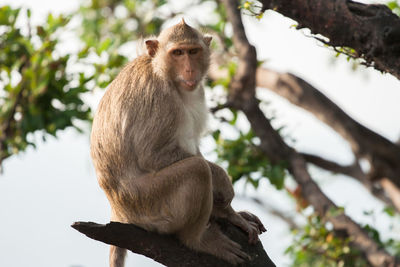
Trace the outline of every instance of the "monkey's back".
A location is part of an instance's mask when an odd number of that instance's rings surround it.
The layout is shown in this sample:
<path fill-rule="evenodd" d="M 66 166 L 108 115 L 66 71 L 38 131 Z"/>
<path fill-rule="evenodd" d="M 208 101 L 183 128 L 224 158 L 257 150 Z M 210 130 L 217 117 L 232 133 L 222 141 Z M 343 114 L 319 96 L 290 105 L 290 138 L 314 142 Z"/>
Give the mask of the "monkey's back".
<path fill-rule="evenodd" d="M 157 161 L 157 154 L 164 154 L 176 146 L 176 142 L 173 129 L 176 129 L 180 114 L 177 92 L 169 89 L 170 85 L 160 79 L 153 71 L 150 57 L 145 55 L 139 57 L 127 65 L 122 70 L 110 85 L 100 102 L 93 122 L 91 138 L 91 154 L 100 183 L 104 189 L 108 183 L 118 183 L 122 179 L 129 179 L 133 177 L 157 170 L 162 167 L 163 163 Z"/>

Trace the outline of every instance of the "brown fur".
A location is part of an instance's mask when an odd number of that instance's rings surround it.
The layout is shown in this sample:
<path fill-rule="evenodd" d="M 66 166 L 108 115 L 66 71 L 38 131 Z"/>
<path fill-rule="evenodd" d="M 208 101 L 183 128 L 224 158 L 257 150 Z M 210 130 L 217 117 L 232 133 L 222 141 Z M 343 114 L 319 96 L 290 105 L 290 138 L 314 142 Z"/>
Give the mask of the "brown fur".
<path fill-rule="evenodd" d="M 91 138 L 91 153 L 100 185 L 104 189 L 112 209 L 112 220 L 127 223 L 132 223 L 151 231 L 176 234 L 183 243 L 194 249 L 210 253 L 234 263 L 240 263 L 247 255 L 240 250 L 240 246 L 226 237 L 210 219 L 211 216 L 225 217 L 249 233 L 249 242 L 256 242 L 263 228 L 261 222 L 250 216 L 241 216 L 231 208 L 230 203 L 234 195 L 232 185 L 225 171 L 215 164 L 208 162 L 199 154 L 198 147 L 201 132 L 204 130 L 207 116 L 204 100 L 204 90 L 201 83 L 209 64 L 209 47 L 210 38 L 205 37 L 183 22 L 162 32 L 158 39 L 146 42 L 148 53 L 140 56 L 125 67 L 111 84 L 101 101 L 94 119 Z M 110 251 L 110 266 L 116 267 L 123 266 L 124 250 L 113 246 Z M 171 54 L 170 49 L 183 49 L 184 55 L 178 56 Z M 188 53 L 194 47 L 201 48 L 198 53 Z M 196 81 L 194 86 L 189 82 Z"/>

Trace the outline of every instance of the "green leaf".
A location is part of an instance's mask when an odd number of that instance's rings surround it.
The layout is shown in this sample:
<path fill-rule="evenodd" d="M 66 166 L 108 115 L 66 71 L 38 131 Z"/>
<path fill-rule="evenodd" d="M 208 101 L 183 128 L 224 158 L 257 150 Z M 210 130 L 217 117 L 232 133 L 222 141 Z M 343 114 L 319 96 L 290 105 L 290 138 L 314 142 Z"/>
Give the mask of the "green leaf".
<path fill-rule="evenodd" d="M 221 132 L 220 130 L 217 130 L 213 132 L 212 135 L 215 141 L 218 142 Z"/>
<path fill-rule="evenodd" d="M 344 214 L 344 207 L 337 206 L 339 207 L 332 207 L 328 210 L 327 215 L 330 216 L 334 217 Z"/>
<path fill-rule="evenodd" d="M 104 51 L 108 49 L 111 45 L 112 44 L 112 40 L 109 38 L 108 38 L 104 40 L 100 45 L 97 50 L 97 53 L 100 54 Z"/>
<path fill-rule="evenodd" d="M 387 6 L 392 10 L 397 9 L 395 8 L 399 8 L 399 5 L 397 1 L 391 1 L 387 3 Z"/>
<path fill-rule="evenodd" d="M 388 207 L 385 207 L 383 211 L 388 215 L 391 217 L 394 217 L 396 212 L 394 207 L 390 206 L 386 206 Z"/>
<path fill-rule="evenodd" d="M 281 166 L 277 165 L 272 166 L 272 167 L 270 179 L 271 183 L 277 187 L 277 189 L 282 189 L 284 184 L 285 171 L 284 170 Z"/>
<path fill-rule="evenodd" d="M 374 228 L 371 225 L 367 224 L 364 227 L 363 225 L 363 229 L 367 231 L 368 235 L 379 244 L 382 244 L 382 241 L 381 241 L 379 232 Z"/>
<path fill-rule="evenodd" d="M 0 8 L 0 25 L 6 25 L 14 27 L 14 25 L 16 21 L 18 16 L 21 9 L 20 8 L 14 9 L 13 9 L 9 6 L 3 6 L 1 7 Z"/>

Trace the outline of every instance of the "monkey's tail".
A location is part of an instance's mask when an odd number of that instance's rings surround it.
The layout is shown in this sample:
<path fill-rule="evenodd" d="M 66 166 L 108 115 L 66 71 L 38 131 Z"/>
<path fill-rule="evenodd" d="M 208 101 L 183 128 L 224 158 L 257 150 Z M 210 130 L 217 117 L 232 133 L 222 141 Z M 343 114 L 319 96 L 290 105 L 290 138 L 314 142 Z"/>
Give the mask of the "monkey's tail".
<path fill-rule="evenodd" d="M 125 258 L 126 254 L 126 249 L 121 248 L 114 246 L 110 246 L 110 253 L 109 257 L 110 267 L 124 267 Z"/>

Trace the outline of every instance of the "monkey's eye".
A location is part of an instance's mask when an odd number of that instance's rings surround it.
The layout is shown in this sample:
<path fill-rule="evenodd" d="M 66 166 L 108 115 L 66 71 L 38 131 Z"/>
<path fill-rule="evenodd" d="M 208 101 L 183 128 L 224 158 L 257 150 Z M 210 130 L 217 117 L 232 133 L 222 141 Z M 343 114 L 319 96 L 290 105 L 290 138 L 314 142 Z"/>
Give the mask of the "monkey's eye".
<path fill-rule="evenodd" d="M 194 55 L 198 53 L 199 52 L 199 48 L 194 48 L 189 50 L 189 54 Z"/>
<path fill-rule="evenodd" d="M 184 52 L 180 49 L 176 49 L 172 51 L 172 54 L 176 56 L 182 55 L 183 53 Z"/>

